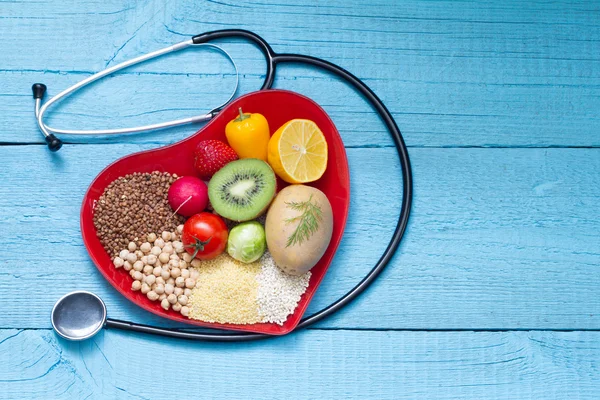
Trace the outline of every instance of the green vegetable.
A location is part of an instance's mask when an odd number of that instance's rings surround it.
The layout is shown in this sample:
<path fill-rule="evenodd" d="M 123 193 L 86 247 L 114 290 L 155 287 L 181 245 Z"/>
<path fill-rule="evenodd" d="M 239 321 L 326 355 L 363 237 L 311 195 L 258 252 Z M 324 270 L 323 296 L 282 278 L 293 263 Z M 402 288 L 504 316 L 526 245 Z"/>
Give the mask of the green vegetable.
<path fill-rule="evenodd" d="M 227 245 L 227 251 L 230 256 L 239 261 L 246 263 L 250 263 L 259 259 L 263 254 L 266 248 L 266 240 L 265 231 L 262 225 L 255 221 L 251 221 L 242 223 L 232 228 L 229 234 Z"/>
<path fill-rule="evenodd" d="M 322 220 L 322 211 L 318 204 L 312 202 L 312 195 L 310 195 L 309 200 L 302 202 L 293 202 L 295 201 L 286 202 L 285 205 L 293 210 L 302 212 L 301 215 L 291 218 L 286 219 L 285 222 L 287 224 L 299 221 L 299 222 L 295 230 L 287 239 L 286 248 L 296 244 L 301 244 L 312 236 L 319 228 L 319 224 Z"/>

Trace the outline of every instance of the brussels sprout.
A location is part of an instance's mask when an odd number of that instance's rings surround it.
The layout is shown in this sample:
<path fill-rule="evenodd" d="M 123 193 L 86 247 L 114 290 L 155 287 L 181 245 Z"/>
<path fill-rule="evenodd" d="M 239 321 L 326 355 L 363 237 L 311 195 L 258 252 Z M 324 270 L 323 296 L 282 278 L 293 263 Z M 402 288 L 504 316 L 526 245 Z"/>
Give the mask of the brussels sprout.
<path fill-rule="evenodd" d="M 255 221 L 251 221 L 242 223 L 232 228 L 229 234 L 227 245 L 227 251 L 230 256 L 239 261 L 246 263 L 250 263 L 259 259 L 263 254 L 266 248 L 266 242 L 265 231 L 262 225 Z"/>

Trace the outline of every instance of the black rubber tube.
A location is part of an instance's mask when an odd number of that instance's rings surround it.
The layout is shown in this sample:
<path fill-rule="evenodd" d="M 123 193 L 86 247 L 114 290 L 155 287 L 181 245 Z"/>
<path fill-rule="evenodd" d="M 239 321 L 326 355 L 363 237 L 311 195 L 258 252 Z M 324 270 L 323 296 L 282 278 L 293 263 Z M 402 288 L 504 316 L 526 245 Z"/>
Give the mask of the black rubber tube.
<path fill-rule="evenodd" d="M 240 29 L 228 29 L 224 30 L 220 30 L 207 32 L 194 36 L 192 40 L 194 44 L 199 44 L 219 39 L 237 37 L 246 39 L 255 42 L 263 54 L 267 63 L 266 66 L 266 75 L 261 90 L 271 88 L 274 82 L 275 72 L 274 58 L 275 54 L 271 47 L 263 38 L 251 31 Z"/>
<path fill-rule="evenodd" d="M 346 70 L 330 62 L 314 57 L 295 54 L 276 54 L 263 38 L 250 31 L 233 29 L 209 32 L 193 37 L 194 43 L 201 43 L 222 38 L 241 37 L 252 41 L 258 45 L 267 60 L 267 71 L 263 85 L 261 89 L 270 89 L 273 83 L 275 71 L 278 64 L 287 63 L 300 63 L 318 67 L 340 77 L 353 86 L 372 106 L 377 112 L 386 126 L 393 140 L 397 150 L 402 170 L 402 178 L 403 196 L 397 224 L 391 239 L 384 252 L 370 272 L 352 289 L 333 303 L 312 315 L 302 319 L 295 330 L 305 328 L 337 312 L 361 294 L 380 274 L 385 268 L 395 253 L 407 228 L 412 202 L 412 195 L 413 187 L 411 165 L 407 149 L 400 131 L 390 112 L 374 92 L 361 80 Z M 178 329 L 171 329 L 161 328 L 115 320 L 108 320 L 106 326 L 128 330 L 186 339 L 213 341 L 243 341 L 272 338 L 273 335 L 246 333 L 209 333 L 185 331 Z"/>

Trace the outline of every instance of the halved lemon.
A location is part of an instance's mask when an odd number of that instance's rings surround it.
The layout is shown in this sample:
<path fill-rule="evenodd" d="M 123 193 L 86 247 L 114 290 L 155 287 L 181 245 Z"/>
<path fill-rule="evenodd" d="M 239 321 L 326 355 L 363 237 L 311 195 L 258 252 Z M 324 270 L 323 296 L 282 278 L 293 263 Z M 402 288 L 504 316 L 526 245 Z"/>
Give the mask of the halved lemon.
<path fill-rule="evenodd" d="M 328 150 L 327 143 L 322 132 L 313 121 L 305 119 L 294 119 L 287 122 L 276 131 L 271 138 L 268 145 L 268 162 L 279 177 L 289 183 L 305 183 L 315 181 L 321 177 L 327 168 Z"/>

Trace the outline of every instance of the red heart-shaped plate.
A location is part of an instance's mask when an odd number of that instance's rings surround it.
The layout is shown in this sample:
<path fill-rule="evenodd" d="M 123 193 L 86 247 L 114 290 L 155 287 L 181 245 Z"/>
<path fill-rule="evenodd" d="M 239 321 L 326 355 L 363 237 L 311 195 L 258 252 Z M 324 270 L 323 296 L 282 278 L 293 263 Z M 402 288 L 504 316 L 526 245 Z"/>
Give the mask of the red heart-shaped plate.
<path fill-rule="evenodd" d="M 84 197 L 81 212 L 81 228 L 83 240 L 92 260 L 103 275 L 118 291 L 131 301 L 154 314 L 177 321 L 213 328 L 246 331 L 279 335 L 288 333 L 296 327 L 329 266 L 342 237 L 349 208 L 350 195 L 348 162 L 342 140 L 332 121 L 320 106 L 308 98 L 293 92 L 280 90 L 264 90 L 245 95 L 232 102 L 204 127 L 192 136 L 172 145 L 130 155 L 116 161 L 103 170 L 93 181 Z M 226 124 L 237 116 L 239 106 L 246 112 L 264 114 L 272 132 L 289 120 L 296 118 L 309 119 L 315 122 L 325 135 L 329 149 L 327 169 L 321 179 L 311 185 L 318 188 L 324 192 L 332 205 L 334 222 L 332 239 L 324 255 L 313 269 L 308 289 L 302 297 L 295 311 L 282 326 L 266 323 L 259 323 L 250 325 L 216 324 L 189 319 L 172 310 L 164 311 L 158 302 L 152 302 L 143 293 L 131 291 L 132 280 L 126 271 L 114 267 L 108 254 L 104 249 L 97 236 L 93 221 L 94 206 L 106 187 L 117 178 L 135 172 L 164 171 L 182 176 L 195 174 L 193 163 L 193 154 L 198 141 L 205 139 L 218 139 L 226 142 L 225 131 Z"/>

